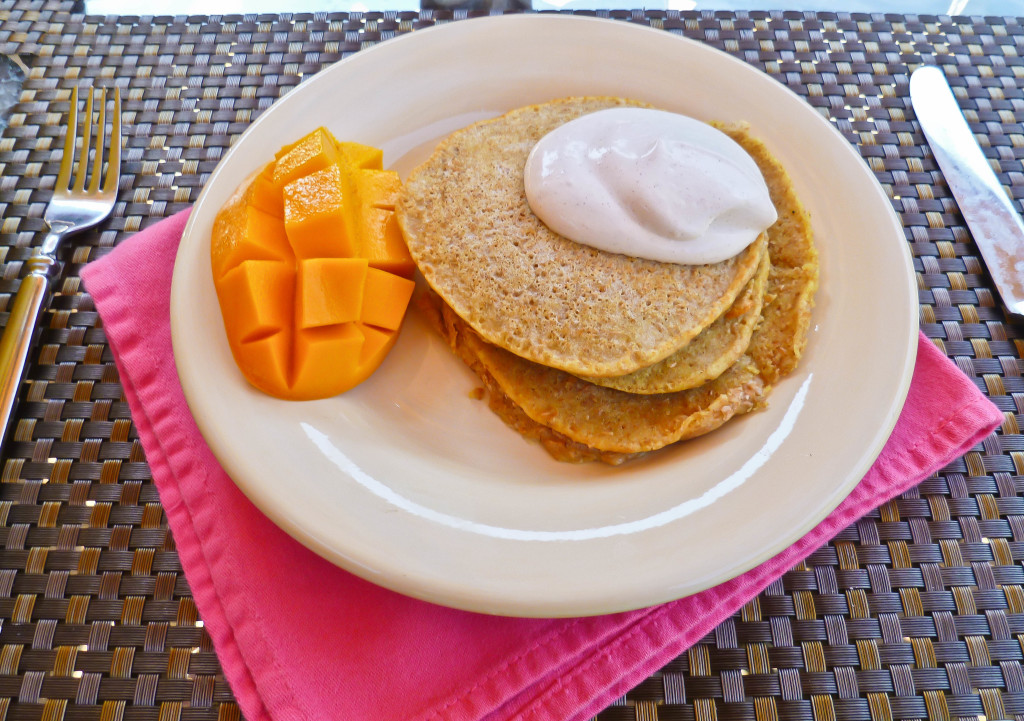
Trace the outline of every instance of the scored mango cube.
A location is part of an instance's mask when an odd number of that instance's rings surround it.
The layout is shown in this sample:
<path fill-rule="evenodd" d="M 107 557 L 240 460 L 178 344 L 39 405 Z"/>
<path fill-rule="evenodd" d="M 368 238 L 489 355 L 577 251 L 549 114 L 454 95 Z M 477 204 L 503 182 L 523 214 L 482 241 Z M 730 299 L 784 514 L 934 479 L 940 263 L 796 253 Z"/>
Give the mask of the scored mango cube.
<path fill-rule="evenodd" d="M 340 165 L 335 164 L 316 172 L 296 179 L 284 187 L 284 226 L 287 237 L 297 258 L 329 257 L 352 257 L 358 255 L 358 249 L 347 206 L 351 204 Z"/>
<path fill-rule="evenodd" d="M 373 170 L 365 170 L 354 173 L 354 180 L 356 192 L 360 200 L 366 207 L 390 210 L 394 209 L 401 191 L 401 182 L 397 174 L 393 171 Z"/>
<path fill-rule="evenodd" d="M 359 232 L 362 248 L 362 255 L 368 259 L 370 266 L 410 279 L 415 272 L 415 265 L 406 245 L 393 212 L 380 208 L 364 207 L 359 220 Z"/>
<path fill-rule="evenodd" d="M 233 319 L 241 342 L 273 334 L 289 326 L 291 322 L 290 299 L 294 293 L 295 276 L 291 265 L 282 262 L 262 260 L 247 260 L 220 277 L 219 285 L 222 291 L 218 296 L 223 313 Z"/>
<path fill-rule="evenodd" d="M 359 258 L 314 258 L 300 261 L 298 274 L 299 282 L 297 297 L 297 322 L 300 328 L 310 328 L 359 321 L 362 311 L 368 267 L 368 260 Z"/>
<path fill-rule="evenodd" d="M 284 149 L 275 162 L 272 176 L 274 185 L 281 188 L 299 177 L 311 174 L 339 162 L 342 158 L 336 143 L 328 131 L 321 127 L 313 131 L 288 148 Z"/>
<path fill-rule="evenodd" d="M 377 365 L 390 348 L 395 336 L 391 333 L 367 325 L 357 324 L 365 338 L 360 353 L 359 362 L 360 366 Z"/>
<path fill-rule="evenodd" d="M 292 343 L 290 329 L 285 329 L 271 335 L 251 339 L 232 346 L 232 351 L 240 367 L 253 384 L 260 388 L 285 388 L 290 384 L 290 351 Z"/>
<path fill-rule="evenodd" d="M 341 142 L 336 144 L 339 151 L 346 159 L 353 169 L 382 170 L 383 152 L 381 149 L 353 142 Z"/>
<path fill-rule="evenodd" d="M 264 171 L 254 178 L 247 199 L 249 205 L 260 210 L 269 215 L 279 219 L 283 218 L 284 208 L 282 195 L 279 188 L 274 185 L 272 169 L 268 166 Z"/>
<path fill-rule="evenodd" d="M 374 326 L 393 331 L 399 328 L 415 286 L 413 281 L 372 267 L 367 270 L 365 282 L 365 295 L 370 300 L 364 302 L 359 320 L 364 324 Z"/>
<path fill-rule="evenodd" d="M 332 387 L 335 377 L 345 372 L 347 364 L 339 360 L 359 357 L 364 341 L 364 336 L 360 328 L 353 322 L 339 325 L 298 330 L 296 334 L 294 352 L 294 365 L 291 376 L 291 390 L 301 397 L 323 397 L 323 389 Z"/>
<path fill-rule="evenodd" d="M 285 261 L 292 257 L 284 226 L 280 218 L 265 212 L 254 206 L 250 205 L 246 210 L 246 229 L 245 233 L 249 247 L 246 253 L 252 258 L 257 259 L 280 260 Z"/>
<path fill-rule="evenodd" d="M 220 215 L 215 219 L 214 232 L 221 240 L 211 248 L 211 259 L 214 275 L 219 276 L 236 267 L 245 260 L 276 260 L 289 261 L 293 256 L 282 221 L 251 205 L 238 205 L 229 213 Z"/>

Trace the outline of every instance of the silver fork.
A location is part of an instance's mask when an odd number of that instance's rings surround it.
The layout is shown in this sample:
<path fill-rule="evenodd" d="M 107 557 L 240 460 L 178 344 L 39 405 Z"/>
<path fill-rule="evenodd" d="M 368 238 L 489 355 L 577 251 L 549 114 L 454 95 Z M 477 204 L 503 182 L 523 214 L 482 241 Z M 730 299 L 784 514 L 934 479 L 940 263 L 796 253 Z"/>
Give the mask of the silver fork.
<path fill-rule="evenodd" d="M 107 144 L 105 90 L 88 90 L 81 147 L 72 185 L 72 171 L 78 134 L 78 87 L 72 93 L 62 160 L 53 195 L 45 211 L 44 218 L 49 230 L 42 244 L 25 263 L 27 270 L 12 303 L 9 319 L 0 342 L 0 447 L 5 442 L 39 321 L 60 271 L 56 254 L 59 244 L 64 237 L 92 227 L 107 217 L 115 205 L 120 173 L 121 129 L 121 102 L 119 88 L 115 88 L 110 138 Z M 94 98 L 97 94 L 99 102 L 91 176 L 87 187 L 93 130 Z M 103 156 L 106 143 L 109 147 L 105 177 L 103 171 Z"/>

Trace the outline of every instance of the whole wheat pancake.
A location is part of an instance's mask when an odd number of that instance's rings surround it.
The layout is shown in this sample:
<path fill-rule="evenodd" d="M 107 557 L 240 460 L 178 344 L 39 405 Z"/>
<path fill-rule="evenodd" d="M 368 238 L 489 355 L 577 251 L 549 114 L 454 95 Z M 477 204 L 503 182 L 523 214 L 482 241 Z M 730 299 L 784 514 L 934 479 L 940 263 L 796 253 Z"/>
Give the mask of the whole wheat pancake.
<path fill-rule="evenodd" d="M 595 384 L 628 392 L 645 394 L 668 393 L 693 388 L 716 378 L 728 369 L 745 352 L 755 327 L 760 319 L 770 266 L 768 254 L 762 258 L 755 275 L 748 283 L 732 306 L 712 324 L 684 346 L 659 362 L 626 375 L 607 378 L 579 376 Z"/>
<path fill-rule="evenodd" d="M 499 118 L 477 123 L 450 135 L 407 180 L 395 212 L 412 256 L 428 284 L 484 339 L 531 361 L 586 376 L 622 376 L 659 361 L 689 342 L 728 309 L 755 272 L 764 251 L 765 234 L 734 258 L 709 265 L 666 264 L 597 250 L 552 233 L 531 211 L 525 196 L 523 170 L 529 151 L 545 133 L 581 115 L 614 106 L 641 103 L 612 98 L 570 98 L 515 110 Z"/>
<path fill-rule="evenodd" d="M 716 379 L 698 387 L 674 393 L 641 395 L 598 386 L 561 371 L 526 360 L 486 341 L 446 305 L 436 306 L 433 319 L 458 355 L 483 379 L 491 408 L 520 434 L 539 440 L 556 459 L 574 461 L 597 460 L 613 463 L 716 429 L 732 417 L 762 406 L 775 381 L 792 371 L 803 352 L 818 278 L 818 263 L 808 217 L 794 191 L 787 173 L 762 144 L 750 136 L 743 125 L 723 128 L 747 150 L 761 168 L 780 218 L 768 231 L 768 252 L 771 262 L 761 319 L 753 332 L 745 354 Z"/>

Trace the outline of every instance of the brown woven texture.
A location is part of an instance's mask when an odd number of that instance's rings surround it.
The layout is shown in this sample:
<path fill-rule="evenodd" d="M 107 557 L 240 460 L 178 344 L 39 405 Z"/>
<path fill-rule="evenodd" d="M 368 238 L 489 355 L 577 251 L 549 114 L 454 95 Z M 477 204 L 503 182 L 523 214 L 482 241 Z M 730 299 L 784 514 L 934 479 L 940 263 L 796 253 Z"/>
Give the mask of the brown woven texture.
<path fill-rule="evenodd" d="M 1019 430 L 1024 406 L 1021 327 L 1002 312 L 986 271 L 908 107 L 908 72 L 920 62 L 941 64 L 1000 178 L 1016 198 L 1024 197 L 1024 19 L 793 13 L 610 12 L 600 14 L 657 27 L 721 48 L 762 69 L 803 96 L 857 146 L 900 212 L 918 273 L 922 328 L 1006 414 L 1001 431 L 924 483 L 860 521 L 764 592 L 697 645 L 598 715 L 601 721 L 796 719 L 823 721 L 1024 718 L 1024 498 L 1024 438 Z M 307 75 L 374 42 L 465 13 L 384 13 L 277 16 L 102 18 L 71 14 L 70 3 L 20 2 L 0 4 L 0 52 L 18 55 L 31 71 L 0 146 L 0 322 L 4 322 L 23 262 L 43 229 L 42 215 L 59 164 L 61 123 L 75 84 L 122 87 L 127 132 L 121 198 L 110 220 L 75 244 L 46 323 L 14 436 L 2 459 L 0 495 L 0 719 L 237 719 L 240 715 L 196 611 L 92 301 L 79 285 L 78 270 L 135 231 L 190 204 L 230 143 L 264 109 Z"/>

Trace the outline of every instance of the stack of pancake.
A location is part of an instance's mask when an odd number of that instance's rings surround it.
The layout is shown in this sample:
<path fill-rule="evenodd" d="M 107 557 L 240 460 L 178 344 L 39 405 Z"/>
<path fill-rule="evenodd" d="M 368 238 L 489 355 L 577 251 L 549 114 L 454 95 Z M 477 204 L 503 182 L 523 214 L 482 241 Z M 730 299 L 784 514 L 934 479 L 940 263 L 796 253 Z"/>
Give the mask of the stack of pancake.
<path fill-rule="evenodd" d="M 420 306 L 454 350 L 481 378 L 491 408 L 513 429 L 540 442 L 554 458 L 565 461 L 600 460 L 612 464 L 715 429 L 731 418 L 762 406 L 775 381 L 793 370 L 802 354 L 818 279 L 818 266 L 809 221 L 784 169 L 744 125 L 719 127 L 750 153 L 764 176 L 780 219 L 737 256 L 713 265 L 685 265 L 656 262 L 598 250 L 555 234 L 532 213 L 526 199 L 522 172 L 530 150 L 546 133 L 576 117 L 605 108 L 640 103 L 616 98 L 568 98 L 515 110 L 499 118 L 477 123 L 449 136 L 407 180 L 395 212 L 410 251 L 430 289 L 420 299 Z"/>

